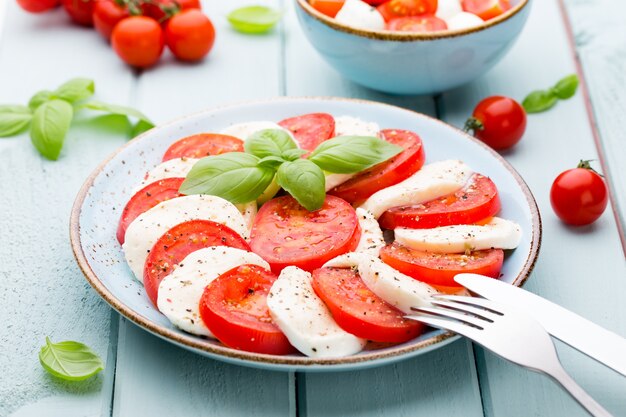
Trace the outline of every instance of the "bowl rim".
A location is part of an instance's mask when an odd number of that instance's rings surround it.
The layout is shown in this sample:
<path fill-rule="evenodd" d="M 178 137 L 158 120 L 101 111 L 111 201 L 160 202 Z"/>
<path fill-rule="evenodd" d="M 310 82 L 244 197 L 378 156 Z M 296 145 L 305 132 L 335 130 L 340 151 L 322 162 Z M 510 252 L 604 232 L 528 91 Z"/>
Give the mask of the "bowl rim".
<path fill-rule="evenodd" d="M 531 0 L 520 0 L 520 2 L 504 13 L 483 23 L 481 25 L 469 28 L 425 33 L 417 33 L 393 31 L 386 31 L 362 29 L 340 23 L 335 19 L 320 12 L 311 6 L 307 0 L 296 0 L 296 2 L 303 11 L 313 18 L 326 25 L 336 30 L 346 33 L 366 38 L 387 41 L 399 41 L 403 42 L 418 41 L 425 41 L 449 38 L 455 38 L 474 33 L 483 31 L 509 20 L 513 17 L 518 14 L 530 4 Z"/>
<path fill-rule="evenodd" d="M 72 207 L 70 219 L 70 243 L 76 260 L 87 281 L 106 302 L 123 316 L 154 335 L 188 349 L 230 362 L 256 367 L 271 367 L 276 370 L 342 370 L 349 368 L 383 363 L 387 360 L 399 360 L 407 358 L 421 350 L 425 352 L 432 350 L 439 344 L 444 345 L 460 337 L 450 332 L 444 332 L 417 343 L 379 351 L 374 350 L 364 351 L 354 355 L 338 358 L 312 358 L 304 356 L 285 356 L 262 354 L 243 351 L 216 344 L 208 343 L 198 336 L 180 333 L 162 326 L 140 315 L 115 296 L 104 284 L 92 269 L 83 250 L 80 235 L 80 216 L 84 202 L 95 180 L 111 161 L 124 150 L 152 134 L 150 129 L 120 147 L 96 167 L 86 180 L 79 191 Z M 301 97 L 278 97 L 266 99 L 243 101 L 213 107 L 174 119 L 153 129 L 160 129 L 179 124 L 187 120 L 218 111 L 249 105 L 259 105 L 276 102 L 309 101 L 344 101 L 369 105 L 390 107 L 397 111 L 407 112 L 414 116 L 429 119 L 461 134 L 485 149 L 512 174 L 525 196 L 531 212 L 532 234 L 530 250 L 523 267 L 511 284 L 521 287 L 528 278 L 537 260 L 542 241 L 542 223 L 537 203 L 530 189 L 519 173 L 497 152 L 479 140 L 457 128 L 428 115 L 393 105 L 369 100 L 318 96 L 305 96 Z"/>

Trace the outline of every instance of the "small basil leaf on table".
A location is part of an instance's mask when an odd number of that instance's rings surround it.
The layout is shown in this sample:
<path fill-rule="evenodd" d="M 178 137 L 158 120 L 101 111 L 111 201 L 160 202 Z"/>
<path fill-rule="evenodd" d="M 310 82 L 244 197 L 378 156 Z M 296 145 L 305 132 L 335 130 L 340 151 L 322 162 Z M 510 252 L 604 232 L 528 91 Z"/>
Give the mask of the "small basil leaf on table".
<path fill-rule="evenodd" d="M 36 149 L 45 157 L 52 160 L 56 160 L 60 153 L 66 134 L 69 129 L 73 116 L 73 106 L 64 100 L 54 99 L 42 104 L 35 112 L 32 119 L 31 136 L 31 140 Z"/>
<path fill-rule="evenodd" d="M 281 12 L 265 6 L 247 6 L 232 11 L 227 17 L 228 20 L 234 28 L 236 30 L 243 33 L 256 34 L 264 33 L 272 29 L 275 24 L 283 17 Z"/>
<path fill-rule="evenodd" d="M 321 168 L 309 160 L 305 159 L 299 159 L 297 160 L 283 163 L 277 171 L 276 180 L 279 185 L 288 192 L 304 207 L 310 211 L 317 210 L 321 208 L 325 200 L 325 176 Z"/>
<path fill-rule="evenodd" d="M 82 105 L 81 107 L 93 110 L 106 112 L 112 114 L 133 117 L 139 120 L 134 127 L 132 133 L 133 137 L 154 127 L 154 125 L 144 114 L 137 110 L 129 107 L 101 102 L 100 101 L 92 100 Z"/>
<path fill-rule="evenodd" d="M 340 136 L 323 142 L 312 152 L 308 159 L 314 163 L 323 170 L 333 173 L 356 173 L 382 162 L 402 152 L 403 148 L 383 140 L 375 137 L 359 136 Z"/>
<path fill-rule="evenodd" d="M 286 131 L 279 129 L 266 129 L 254 133 L 245 140 L 244 147 L 245 151 L 260 158 L 263 158 L 269 156 L 281 156 L 283 152 L 293 149 L 297 149 L 297 145 L 291 137 Z"/>
<path fill-rule="evenodd" d="M 579 80 L 577 75 L 573 74 L 562 79 L 554 86 L 552 90 L 556 96 L 560 99 L 568 99 L 572 97 L 576 92 L 579 84 Z"/>
<path fill-rule="evenodd" d="M 559 98 L 551 91 L 538 90 L 531 93 L 523 100 L 522 105 L 524 109 L 528 113 L 537 113 L 545 111 L 551 108 L 555 105 Z"/>
<path fill-rule="evenodd" d="M 308 151 L 301 149 L 290 149 L 288 150 L 283 152 L 281 156 L 286 160 L 289 161 L 294 161 L 298 159 L 303 155 L 307 153 Z"/>
<path fill-rule="evenodd" d="M 29 107 L 18 105 L 5 105 L 0 107 L 0 137 L 6 137 L 15 135 L 26 129 L 32 118 L 32 113 Z"/>
<path fill-rule="evenodd" d="M 221 197 L 235 204 L 246 203 L 254 200 L 260 196 L 270 184 L 274 178 L 275 172 L 273 168 L 258 165 L 259 158 L 250 154 L 239 152 L 232 152 L 220 155 L 205 157 L 195 163 L 180 188 L 181 194 L 207 194 Z"/>
<path fill-rule="evenodd" d="M 75 78 L 63 84 L 51 94 L 55 97 L 72 103 L 89 98 L 94 95 L 95 89 L 94 81 L 86 78 Z"/>
<path fill-rule="evenodd" d="M 47 90 L 42 90 L 44 91 L 40 91 L 33 96 L 32 97 L 29 102 L 28 105 L 31 110 L 34 111 L 43 103 L 52 99 L 53 94 L 51 91 Z"/>
<path fill-rule="evenodd" d="M 44 369 L 52 375 L 65 380 L 74 381 L 78 381 L 86 379 L 96 374 L 105 368 L 101 358 L 87 346 L 81 343 L 73 341 L 65 341 L 57 343 L 52 343 L 48 337 L 46 337 L 46 345 L 42 347 L 39 353 L 39 360 Z"/>

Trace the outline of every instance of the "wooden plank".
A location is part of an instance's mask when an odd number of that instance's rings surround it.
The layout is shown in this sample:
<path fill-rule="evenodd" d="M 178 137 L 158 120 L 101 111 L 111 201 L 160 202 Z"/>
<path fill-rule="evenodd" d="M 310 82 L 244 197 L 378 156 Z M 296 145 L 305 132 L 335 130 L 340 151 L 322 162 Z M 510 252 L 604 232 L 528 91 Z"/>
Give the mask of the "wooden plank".
<path fill-rule="evenodd" d="M 615 219 L 609 209 L 592 227 L 568 228 L 558 221 L 550 206 L 549 193 L 551 183 L 558 173 L 575 165 L 580 158 L 598 158 L 582 95 L 578 94 L 575 98 L 558 104 L 551 112 L 530 116 L 526 135 L 516 148 L 506 153 L 506 157 L 527 181 L 537 200 L 543 218 L 543 242 L 538 263 L 526 288 L 560 304 L 626 337 L 626 308 L 621 300 L 626 288 L 626 270 Z M 497 67 L 475 83 L 443 95 L 442 108 L 444 120 L 461 127 L 473 104 L 483 97 L 494 94 L 504 94 L 521 100 L 531 90 L 548 86 L 576 69 L 569 49 L 565 29 L 556 0 L 534 1 L 531 17 L 519 41 L 508 56 Z M 479 351 L 479 373 L 487 415 L 525 416 L 532 415 L 586 415 L 579 407 L 550 380 L 509 364 L 491 354 Z M 559 344 L 559 352 L 564 365 L 584 388 L 616 415 L 626 414 L 626 400 L 622 394 L 626 389 L 626 380 L 575 351 Z M 550 35 L 546 36 L 546 28 L 550 28 Z"/>

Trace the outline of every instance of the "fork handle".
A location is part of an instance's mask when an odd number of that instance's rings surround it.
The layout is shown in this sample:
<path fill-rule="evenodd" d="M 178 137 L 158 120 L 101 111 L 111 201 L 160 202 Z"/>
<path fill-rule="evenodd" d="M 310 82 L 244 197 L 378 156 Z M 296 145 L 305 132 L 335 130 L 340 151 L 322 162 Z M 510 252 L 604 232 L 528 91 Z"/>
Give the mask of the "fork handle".
<path fill-rule="evenodd" d="M 558 368 L 546 373 L 559 383 L 571 396 L 574 399 L 591 415 L 595 417 L 612 417 L 612 415 L 598 403 L 574 381 L 572 377 L 561 367 Z"/>

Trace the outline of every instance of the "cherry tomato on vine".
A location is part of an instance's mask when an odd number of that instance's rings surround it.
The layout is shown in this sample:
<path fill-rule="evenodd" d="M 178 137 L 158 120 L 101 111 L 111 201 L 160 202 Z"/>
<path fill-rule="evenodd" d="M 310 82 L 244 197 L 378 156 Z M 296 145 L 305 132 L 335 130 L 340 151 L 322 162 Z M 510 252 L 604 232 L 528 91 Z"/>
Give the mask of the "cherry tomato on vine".
<path fill-rule="evenodd" d="M 510 98 L 501 96 L 492 96 L 484 99 L 475 107 L 472 117 L 468 119 L 465 125 L 465 131 L 472 131 L 476 137 L 494 149 L 499 150 L 503 150 L 511 147 L 520 141 L 525 131 L 527 122 L 526 113 L 522 106 L 516 101 Z"/>
<path fill-rule="evenodd" d="M 129 11 L 124 5 L 119 3 L 115 0 L 100 0 L 95 3 L 93 10 L 93 20 L 95 29 L 106 39 L 110 40 L 115 25 L 125 18 L 129 16 Z"/>
<path fill-rule="evenodd" d="M 62 0 L 62 4 L 65 10 L 74 22 L 84 26 L 93 26 L 93 19 L 92 14 L 95 1 L 93 0 Z"/>
<path fill-rule="evenodd" d="M 602 177 L 592 169 L 588 161 L 580 161 L 577 167 L 563 172 L 554 180 L 550 193 L 551 204 L 558 217 L 567 224 L 577 226 L 587 225 L 592 223 L 600 217 L 608 205 L 608 188 Z"/>
<path fill-rule="evenodd" d="M 166 44 L 177 58 L 184 61 L 196 61 L 201 59 L 209 53 L 214 43 L 215 37 L 215 32 L 214 27 L 210 20 L 202 11 L 195 9 L 189 9 L 180 12 L 169 19 L 165 28 L 165 34 Z"/>
<path fill-rule="evenodd" d="M 31 13 L 41 13 L 52 9 L 56 7 L 60 4 L 60 0 L 17 0 L 18 5 L 23 9 Z"/>
<path fill-rule="evenodd" d="M 379 5 L 377 9 L 387 22 L 394 18 L 406 16 L 413 16 L 427 14 L 435 14 L 437 10 L 438 2 L 437 0 L 390 0 Z"/>
<path fill-rule="evenodd" d="M 155 64 L 161 56 L 164 45 L 164 36 L 162 28 L 157 21 L 149 17 L 143 16 L 131 16 L 120 21 L 113 30 L 111 40 L 112 46 L 116 53 L 129 65 L 140 68 L 146 68 Z"/>
<path fill-rule="evenodd" d="M 201 9 L 201 5 L 200 0 L 153 0 L 142 2 L 140 7 L 143 15 L 151 17 L 161 23 L 165 22 L 174 15 L 183 10 L 196 9 Z"/>

